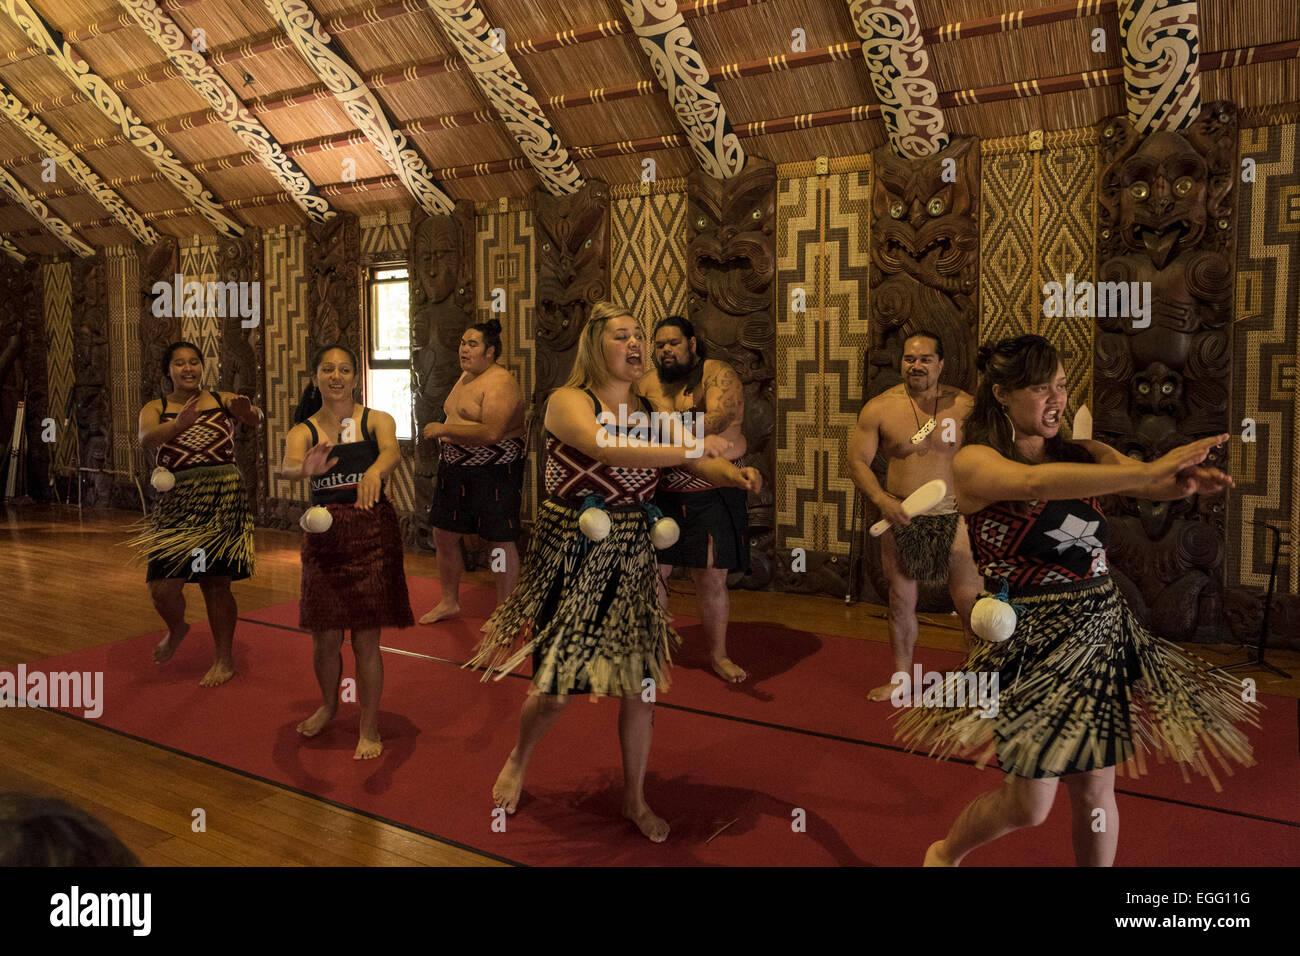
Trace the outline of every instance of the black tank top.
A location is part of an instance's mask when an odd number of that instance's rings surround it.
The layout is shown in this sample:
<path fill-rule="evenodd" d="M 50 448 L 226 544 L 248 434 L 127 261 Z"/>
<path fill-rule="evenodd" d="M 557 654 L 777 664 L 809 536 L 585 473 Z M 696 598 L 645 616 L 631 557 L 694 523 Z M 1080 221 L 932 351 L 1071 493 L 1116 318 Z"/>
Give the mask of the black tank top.
<path fill-rule="evenodd" d="M 377 459 L 379 454 L 378 444 L 368 430 L 368 408 L 364 406 L 360 424 L 361 441 L 339 444 L 332 449 L 330 457 L 338 459 L 337 464 L 324 474 L 313 476 L 310 480 L 312 505 L 341 504 L 356 503 L 358 482 Z M 313 447 L 320 443 L 319 435 L 311 420 L 304 421 L 311 434 Z M 380 500 L 386 497 L 381 489 Z"/>

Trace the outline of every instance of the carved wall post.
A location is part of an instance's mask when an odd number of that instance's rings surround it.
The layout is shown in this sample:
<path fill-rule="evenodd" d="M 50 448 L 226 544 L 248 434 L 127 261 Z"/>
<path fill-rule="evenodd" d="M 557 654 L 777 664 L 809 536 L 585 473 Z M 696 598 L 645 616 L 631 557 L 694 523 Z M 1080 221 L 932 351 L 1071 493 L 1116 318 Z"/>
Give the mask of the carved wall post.
<path fill-rule="evenodd" d="M 252 301 L 248 296 L 255 296 L 258 303 L 258 320 L 256 325 L 245 327 L 243 323 L 254 321 L 238 314 L 222 319 L 219 389 L 247 396 L 256 407 L 265 408 L 264 325 L 266 321 L 285 321 L 289 318 L 262 315 L 262 255 L 258 231 L 251 230 L 239 239 L 221 238 L 218 245 L 218 282 L 236 283 L 240 302 Z M 242 474 L 256 521 L 264 524 L 269 518 L 270 490 L 266 448 L 263 429 L 237 424 L 235 436 L 236 463 Z"/>

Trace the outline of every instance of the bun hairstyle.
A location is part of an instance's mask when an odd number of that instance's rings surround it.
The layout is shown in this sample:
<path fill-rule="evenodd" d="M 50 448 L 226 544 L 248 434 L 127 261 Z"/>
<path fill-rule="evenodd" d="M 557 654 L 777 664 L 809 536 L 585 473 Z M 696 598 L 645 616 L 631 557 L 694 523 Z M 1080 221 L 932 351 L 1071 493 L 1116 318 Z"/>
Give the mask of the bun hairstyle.
<path fill-rule="evenodd" d="M 501 356 L 501 342 L 500 335 L 502 327 L 500 322 L 494 318 L 485 322 L 472 325 L 467 330 L 474 330 L 480 332 L 484 338 L 485 351 L 489 348 L 493 350 L 492 357 L 494 362 Z"/>
<path fill-rule="evenodd" d="M 1039 335 L 1022 335 L 982 345 L 978 348 L 976 366 L 980 373 L 980 380 L 972 410 L 964 424 L 964 443 L 987 445 L 1009 460 L 1030 464 L 1013 443 L 1011 422 L 1002 404 L 994 397 L 993 388 L 998 385 L 1009 391 L 1051 382 L 1055 378 L 1060 362 L 1059 353 L 1049 341 Z M 1045 440 L 1045 458 L 1049 461 L 1093 462 L 1092 456 L 1084 448 L 1066 440 L 1059 431 L 1056 436 Z"/>
<path fill-rule="evenodd" d="M 344 351 L 348 356 L 353 368 L 354 375 L 360 373 L 360 363 L 356 354 L 351 348 L 342 344 L 335 344 L 319 348 L 314 355 L 310 366 L 309 380 L 294 411 L 292 419 L 294 424 L 304 422 L 323 406 L 323 396 L 313 380 L 326 354 L 334 350 Z"/>
<path fill-rule="evenodd" d="M 182 349 L 190 349 L 197 354 L 202 364 L 204 360 L 202 350 L 197 346 L 187 341 L 176 341 L 167 346 L 161 361 L 162 378 L 167 381 L 171 381 L 171 374 L 170 365 L 175 353 Z M 176 384 L 172 383 L 173 391 Z"/>

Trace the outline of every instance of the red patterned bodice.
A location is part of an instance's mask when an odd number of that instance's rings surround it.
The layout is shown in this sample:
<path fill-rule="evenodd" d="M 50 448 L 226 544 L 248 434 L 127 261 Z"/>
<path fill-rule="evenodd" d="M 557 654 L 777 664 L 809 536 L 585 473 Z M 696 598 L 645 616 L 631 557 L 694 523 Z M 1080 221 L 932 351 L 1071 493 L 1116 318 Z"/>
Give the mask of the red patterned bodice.
<path fill-rule="evenodd" d="M 1031 501 L 1026 514 L 1019 514 L 1006 502 L 995 503 L 966 517 L 972 551 L 977 565 L 985 578 L 1005 578 L 1013 592 L 1053 587 L 1106 576 L 1109 572 L 1105 549 L 1110 537 L 1109 527 L 1096 498 Z"/>
<path fill-rule="evenodd" d="M 197 421 L 159 448 L 157 455 L 157 465 L 173 472 L 182 471 L 189 468 L 231 464 L 235 463 L 234 421 L 221 402 L 220 396 L 213 392 L 219 407 L 198 412 Z M 164 422 L 177 417 L 178 412 L 168 412 L 165 397 L 159 422 Z"/>

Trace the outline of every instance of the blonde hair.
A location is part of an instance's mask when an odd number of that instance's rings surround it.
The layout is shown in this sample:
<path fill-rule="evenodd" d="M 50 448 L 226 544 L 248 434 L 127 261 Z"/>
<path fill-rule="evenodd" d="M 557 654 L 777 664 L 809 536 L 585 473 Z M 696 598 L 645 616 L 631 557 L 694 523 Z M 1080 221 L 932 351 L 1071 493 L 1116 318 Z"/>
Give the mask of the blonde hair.
<path fill-rule="evenodd" d="M 571 371 L 563 386 L 571 388 L 600 387 L 608 380 L 609 374 L 605 362 L 601 339 L 608 319 L 625 317 L 635 318 L 627 308 L 603 299 L 593 305 L 587 322 L 579 337 L 577 351 Z M 644 338 L 644 330 L 638 320 L 637 324 Z"/>

